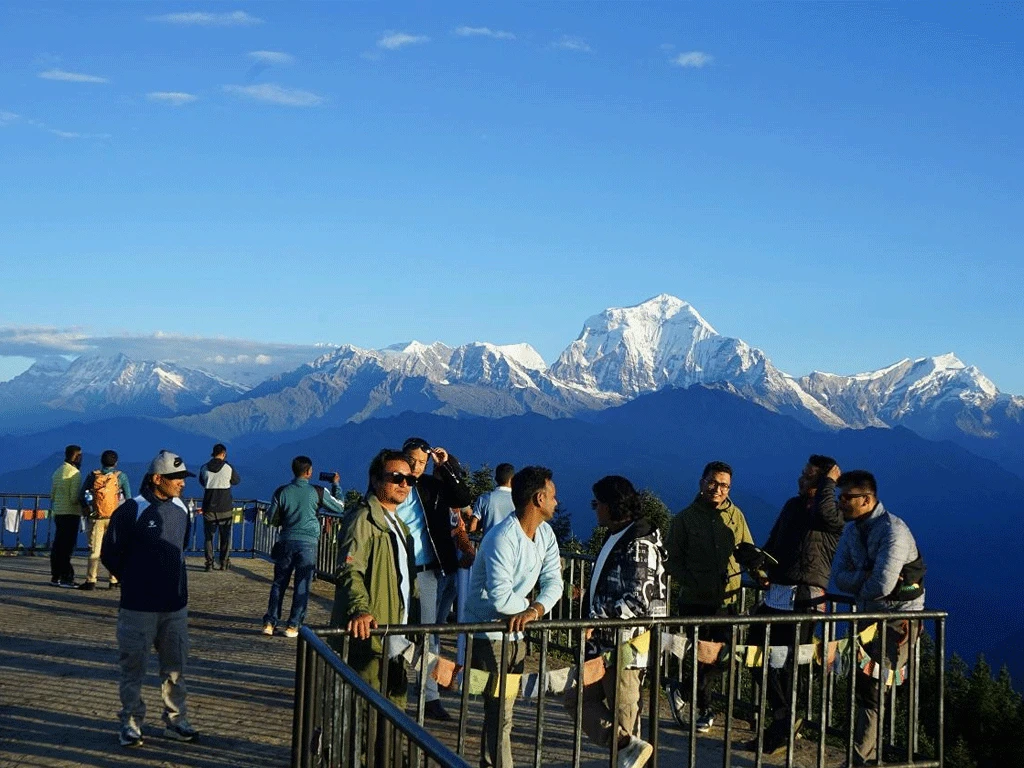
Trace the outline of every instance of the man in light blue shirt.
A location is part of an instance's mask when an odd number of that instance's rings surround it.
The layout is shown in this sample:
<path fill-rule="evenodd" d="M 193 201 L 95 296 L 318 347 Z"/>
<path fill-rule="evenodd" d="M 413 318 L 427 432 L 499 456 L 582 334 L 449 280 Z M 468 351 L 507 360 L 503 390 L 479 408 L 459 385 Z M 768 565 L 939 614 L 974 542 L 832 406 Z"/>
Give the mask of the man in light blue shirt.
<path fill-rule="evenodd" d="M 495 470 L 495 481 L 497 486 L 494 490 L 479 497 L 473 506 L 473 515 L 480 521 L 481 533 L 485 534 L 500 523 L 514 511 L 514 506 L 511 494 L 511 482 L 515 471 L 513 465 L 506 463 L 500 463 Z"/>
<path fill-rule="evenodd" d="M 499 722 L 498 678 L 501 668 L 503 630 L 510 633 L 507 673 L 521 674 L 526 653 L 523 629 L 551 610 L 561 597 L 563 589 L 558 543 L 549 522 L 553 518 L 557 504 L 551 469 L 532 466 L 523 469 L 511 479 L 511 495 L 516 510 L 488 533 L 482 542 L 471 572 L 464 622 L 471 623 L 503 621 L 505 629 L 475 634 L 473 646 L 472 667 L 490 672 L 491 676 L 484 700 L 484 722 L 481 737 L 480 768 L 513 768 L 510 740 L 512 722 L 512 698 L 505 702 L 503 719 Z M 536 601 L 530 602 L 529 594 L 539 585 Z"/>

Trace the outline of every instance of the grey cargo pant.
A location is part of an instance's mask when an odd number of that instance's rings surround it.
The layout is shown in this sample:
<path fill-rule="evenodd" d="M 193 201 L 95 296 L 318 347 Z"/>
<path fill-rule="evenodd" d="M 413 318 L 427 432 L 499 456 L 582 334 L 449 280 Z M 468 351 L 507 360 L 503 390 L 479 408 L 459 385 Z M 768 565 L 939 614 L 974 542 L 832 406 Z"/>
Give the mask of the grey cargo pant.
<path fill-rule="evenodd" d="M 120 716 L 123 725 L 133 716 L 136 723 L 141 728 L 146 709 L 141 692 L 148 657 L 151 648 L 155 648 L 158 656 L 162 698 L 164 706 L 164 717 L 170 720 L 186 715 L 186 690 L 184 674 L 189 648 L 187 606 L 177 611 L 168 613 L 146 612 L 120 609 L 117 623 L 120 675 L 119 691 L 122 708 Z"/>

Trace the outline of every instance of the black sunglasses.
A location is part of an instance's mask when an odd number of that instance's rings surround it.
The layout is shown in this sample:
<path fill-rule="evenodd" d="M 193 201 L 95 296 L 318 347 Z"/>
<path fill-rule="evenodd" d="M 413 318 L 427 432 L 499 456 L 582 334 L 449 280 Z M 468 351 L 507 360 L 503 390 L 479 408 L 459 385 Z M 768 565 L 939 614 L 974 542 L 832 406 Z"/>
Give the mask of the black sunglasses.
<path fill-rule="evenodd" d="M 403 482 L 411 487 L 416 485 L 418 479 L 415 475 L 396 472 L 387 472 L 383 474 L 382 479 L 386 482 L 397 485 L 402 485 Z"/>

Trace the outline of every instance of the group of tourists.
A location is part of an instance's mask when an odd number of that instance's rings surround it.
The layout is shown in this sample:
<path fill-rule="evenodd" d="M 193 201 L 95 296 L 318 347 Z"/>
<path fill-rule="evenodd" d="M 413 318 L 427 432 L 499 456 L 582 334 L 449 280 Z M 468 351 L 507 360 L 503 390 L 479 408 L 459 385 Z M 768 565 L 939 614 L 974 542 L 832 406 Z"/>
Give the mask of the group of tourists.
<path fill-rule="evenodd" d="M 317 513 L 323 508 L 340 515 L 332 624 L 349 633 L 347 662 L 367 681 L 404 710 L 407 701 L 409 642 L 395 626 L 445 623 L 455 606 L 460 623 L 493 625 L 472 635 L 471 668 L 488 673 L 479 765 L 511 767 L 512 698 L 499 705 L 498 682 L 503 674 L 522 674 L 526 655 L 525 633 L 555 607 L 565 593 L 558 543 L 550 523 L 558 506 L 553 472 L 545 467 L 498 465 L 495 489 L 475 499 L 459 461 L 445 449 L 413 436 L 399 449 L 383 449 L 369 462 L 367 491 L 355 506 L 344 509 L 338 474 L 329 473 L 330 488 L 312 485 L 313 460 L 301 455 L 292 461 L 293 480 L 273 493 L 267 520 L 281 529 L 273 552 L 274 578 L 262 632 L 271 636 L 278 630 L 286 586 L 294 575 L 293 603 L 283 634 L 295 638 L 304 620 L 321 528 Z M 592 485 L 595 523 L 608 532 L 582 596 L 585 615 L 598 619 L 640 620 L 667 616 L 704 617 L 736 615 L 743 570 L 765 589 L 759 614 L 824 612 L 828 592 L 845 592 L 860 611 L 920 611 L 924 605 L 924 562 L 908 526 L 880 503 L 875 477 L 862 469 L 843 473 L 834 459 L 812 454 L 798 478 L 798 494 L 785 503 L 763 548 L 756 547 L 741 509 L 732 501 L 733 468 L 720 460 L 706 464 L 695 497 L 663 533 L 644 516 L 641 497 L 629 480 L 612 474 Z M 187 650 L 187 580 L 184 557 L 192 519 L 180 498 L 188 472 L 181 457 L 164 450 L 150 464 L 138 496 L 131 498 L 113 450 L 103 453 L 102 466 L 75 489 L 73 477 L 81 462 L 81 448 L 69 445 L 65 463 L 53 476 L 53 504 L 57 525 L 53 559 L 54 584 L 75 583 L 69 560 L 77 530 L 59 519 L 86 504 L 103 509 L 116 472 L 118 503 L 109 514 L 90 512 L 90 569 L 85 584 L 96 583 L 97 559 L 109 570 L 112 584 L 122 584 L 118 629 L 122 702 L 120 744 L 141 745 L 144 708 L 140 693 L 146 655 L 154 645 L 160 658 L 166 734 L 187 741 L 197 736 L 187 719 L 183 675 Z M 617 751 L 619 767 L 640 768 L 654 750 L 639 734 L 641 692 L 648 663 L 645 652 L 616 661 L 624 642 L 643 634 L 644 626 L 587 630 L 585 656 L 622 669 L 590 683 L 581 678 L 567 688 L 565 702 L 570 711 L 582 710 L 580 727 L 597 745 Z M 784 666 L 759 671 L 772 717 L 762 735 L 766 754 L 785 749 L 791 732 L 802 725 L 789 709 L 797 661 L 794 655 Z M 857 675 L 854 764 L 875 761 L 880 685 L 868 675 Z M 917 622 L 889 621 L 864 650 L 876 660 L 884 637 L 889 669 L 905 664 L 918 629 Z M 212 509 L 223 504 L 238 477 L 220 444 L 200 474 Z M 711 690 L 720 665 L 698 664 L 696 731 L 709 732 L 715 721 Z M 794 638 L 794 624 L 772 624 L 772 644 L 809 643 L 815 626 L 808 620 Z M 434 680 L 427 678 L 426 717 L 449 721 Z M 228 567 L 224 528 L 207 521 L 206 568 L 213 567 L 212 534 L 221 536 L 220 567 Z M 700 639 L 725 641 L 726 624 L 700 626 Z M 764 625 L 751 626 L 750 642 L 763 642 Z M 669 576 L 679 589 L 673 606 Z M 429 649 L 439 653 L 438 637 L 432 636 Z M 672 706 L 683 706 L 678 690 Z M 471 533 L 484 534 L 476 546 Z"/>

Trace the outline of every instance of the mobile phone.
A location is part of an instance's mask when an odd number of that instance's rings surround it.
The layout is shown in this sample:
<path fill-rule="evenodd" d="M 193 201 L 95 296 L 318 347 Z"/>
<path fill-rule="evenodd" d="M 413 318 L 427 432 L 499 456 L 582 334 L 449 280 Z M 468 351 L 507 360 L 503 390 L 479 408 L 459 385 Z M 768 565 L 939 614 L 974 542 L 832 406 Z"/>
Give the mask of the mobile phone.
<path fill-rule="evenodd" d="M 336 472 L 319 472 L 319 480 L 322 482 L 333 482 Z"/>

